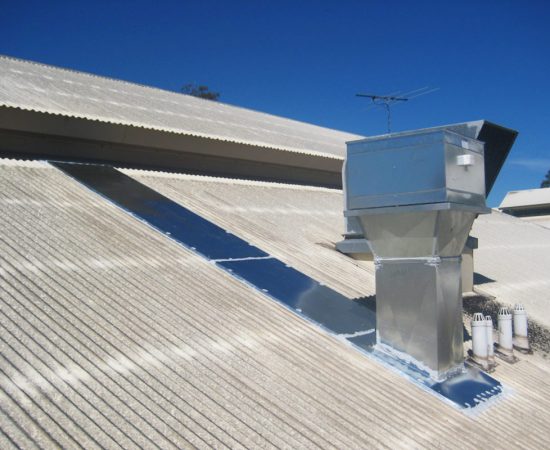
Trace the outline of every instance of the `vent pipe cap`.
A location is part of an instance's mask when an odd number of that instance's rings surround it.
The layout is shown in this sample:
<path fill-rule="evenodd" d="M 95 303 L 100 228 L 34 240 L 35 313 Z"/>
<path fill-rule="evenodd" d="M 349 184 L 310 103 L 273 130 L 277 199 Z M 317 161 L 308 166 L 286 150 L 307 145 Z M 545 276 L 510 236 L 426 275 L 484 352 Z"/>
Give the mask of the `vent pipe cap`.
<path fill-rule="evenodd" d="M 478 326 L 482 325 L 485 326 L 485 318 L 483 314 L 478 312 L 473 315 L 472 324 L 472 326 Z"/>

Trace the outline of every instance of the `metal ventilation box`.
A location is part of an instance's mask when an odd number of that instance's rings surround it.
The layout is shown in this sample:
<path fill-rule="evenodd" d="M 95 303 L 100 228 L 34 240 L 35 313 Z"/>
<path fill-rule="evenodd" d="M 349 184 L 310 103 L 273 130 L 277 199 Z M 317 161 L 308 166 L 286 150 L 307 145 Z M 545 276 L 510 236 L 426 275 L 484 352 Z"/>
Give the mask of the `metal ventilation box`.
<path fill-rule="evenodd" d="M 343 176 L 347 217 L 356 217 L 374 255 L 376 271 L 377 319 L 378 342 L 411 356 L 418 362 L 432 371 L 435 378 L 441 378 L 460 369 L 463 364 L 463 342 L 460 256 L 474 220 L 477 214 L 490 212 L 485 203 L 484 143 L 448 130 L 439 129 L 370 138 L 348 143 L 348 151 Z"/>
<path fill-rule="evenodd" d="M 344 176 L 347 192 L 347 209 L 354 209 L 447 202 L 485 206 L 484 146 L 482 142 L 445 130 L 415 132 L 394 137 L 376 137 L 348 143 L 346 170 Z"/>

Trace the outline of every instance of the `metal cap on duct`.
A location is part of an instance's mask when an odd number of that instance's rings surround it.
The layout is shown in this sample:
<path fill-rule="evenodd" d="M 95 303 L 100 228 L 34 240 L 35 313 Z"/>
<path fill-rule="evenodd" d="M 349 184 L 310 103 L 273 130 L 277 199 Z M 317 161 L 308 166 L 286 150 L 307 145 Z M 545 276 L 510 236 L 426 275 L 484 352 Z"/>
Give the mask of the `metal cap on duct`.
<path fill-rule="evenodd" d="M 476 215 L 491 212 L 485 205 L 486 187 L 484 157 L 484 143 L 471 137 L 471 128 L 463 127 L 469 134 L 462 134 L 444 127 L 370 138 L 349 143 L 344 175 L 346 199 L 345 217 L 355 217 L 375 257 L 376 271 L 377 318 L 378 343 L 407 354 L 432 372 L 434 378 L 441 378 L 460 369 L 463 363 L 461 280 L 460 256 Z"/>
<path fill-rule="evenodd" d="M 484 160 L 485 196 L 488 196 L 505 161 L 518 135 L 517 131 L 495 124 L 486 120 L 480 120 L 454 124 L 446 125 L 413 131 L 408 131 L 375 137 L 371 139 L 383 139 L 387 137 L 403 137 L 413 133 L 446 130 L 484 143 Z M 345 240 L 339 243 L 337 248 L 344 253 L 364 253 L 366 244 L 358 220 L 354 217 L 347 217 L 346 222 Z M 345 177 L 346 168 L 344 163 L 343 173 L 344 177 L 343 184 L 345 190 L 347 185 Z"/>

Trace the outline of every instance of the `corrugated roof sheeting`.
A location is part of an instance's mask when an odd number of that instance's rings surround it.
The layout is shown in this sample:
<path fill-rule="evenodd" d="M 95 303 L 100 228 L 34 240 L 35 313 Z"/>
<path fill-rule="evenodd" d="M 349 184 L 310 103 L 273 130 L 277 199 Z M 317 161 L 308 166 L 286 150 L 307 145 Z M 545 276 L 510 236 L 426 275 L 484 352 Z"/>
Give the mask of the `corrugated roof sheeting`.
<path fill-rule="evenodd" d="M 283 186 L 275 187 L 269 184 L 249 186 L 223 181 L 204 183 L 193 177 L 158 176 L 153 172 L 125 171 L 144 183 L 237 234 L 241 234 L 249 241 L 302 271 L 352 298 L 375 295 L 373 262 L 355 261 L 335 251 L 334 244 L 340 239 L 343 228 L 342 195 L 339 190 L 314 190 L 296 192 Z M 474 270 L 493 281 L 478 285 L 475 290 L 497 297 L 497 301 L 511 305 L 522 301 L 531 316 L 541 323 L 550 327 L 549 304 L 550 281 L 549 270 L 550 231 L 539 226 L 525 223 L 519 219 L 494 211 L 489 215 L 481 215 L 474 223 L 472 234 L 479 238 L 479 248 L 475 251 Z"/>
<path fill-rule="evenodd" d="M 158 447 L 190 446 L 363 448 L 369 446 L 397 448 L 414 446 L 429 447 L 475 446 L 480 435 L 494 447 L 505 447 L 525 436 L 525 448 L 544 446 L 550 400 L 541 393 L 548 388 L 547 371 L 526 360 L 518 366 L 503 367 L 498 376 L 519 392 L 472 420 L 282 308 L 104 201 L 53 169 L 4 166 L 0 177 L 2 206 L 9 213 L 2 216 L 2 302 L 1 403 L 0 426 L 5 444 L 53 446 Z M 362 284 L 359 276 L 354 289 Z"/>
<path fill-rule="evenodd" d="M 516 392 L 472 419 L 312 325 L 123 212 L 53 168 L 0 165 L 1 245 L 0 324 L 0 443 L 5 447 L 176 448 L 180 447 L 383 448 L 478 448 L 480 441 L 493 448 L 542 448 L 547 444 L 550 425 L 549 370 L 547 362 L 531 357 L 514 366 L 500 364 L 496 376 Z M 336 262 L 314 241 L 298 246 L 299 235 L 315 228 L 321 239 L 331 239 L 342 218 L 330 216 L 305 227 L 302 214 L 284 214 L 303 203 L 314 205 L 341 201 L 332 192 L 268 187 L 247 190 L 230 201 L 224 195 L 235 194 L 233 184 L 181 181 L 165 188 L 168 192 L 190 186 L 182 196 L 210 198 L 210 204 L 228 205 L 247 201 L 259 208 L 266 204 L 281 208 L 274 216 L 261 211 L 239 223 L 241 237 L 252 233 L 255 220 L 266 235 L 264 241 L 291 263 L 314 273 L 327 273 L 326 280 L 345 291 L 336 271 L 354 280 L 346 294 L 363 294 L 369 271 L 346 259 Z M 297 235 L 285 251 L 284 244 L 293 227 Z M 225 210 L 218 211 L 218 218 L 228 221 Z"/>
<path fill-rule="evenodd" d="M 342 191 L 319 188 L 294 189 L 281 184 L 265 183 L 242 184 L 220 179 L 204 182 L 200 177 L 184 176 L 165 177 L 141 171 L 122 170 L 127 174 L 235 234 L 258 246 L 268 253 L 351 298 L 370 296 L 375 294 L 373 263 L 356 261 L 334 250 L 336 241 L 340 239 L 344 228 Z"/>
<path fill-rule="evenodd" d="M 323 359 L 316 349 L 332 344 L 319 333 L 289 313 L 110 205 L 54 170 L 4 169 L 2 180 L 3 203 L 9 214 L 3 218 L 3 229 L 11 239 L 2 243 L 3 274 L 2 341 L 4 404 L 11 419 L 24 417 L 23 429 L 40 434 L 64 446 L 82 445 L 168 447 L 175 445 L 255 447 L 270 444 L 283 447 L 356 445 L 369 435 L 351 429 L 349 420 L 343 420 L 336 404 L 317 417 L 317 410 L 325 408 L 317 399 L 327 387 L 326 380 L 310 392 L 301 392 L 308 383 L 300 361 L 290 352 L 286 357 L 281 349 L 297 346 L 306 366 Z M 301 388 L 295 389 L 292 384 L 302 377 Z M 295 409 L 291 416 L 286 410 L 290 401 Z M 283 367 L 289 383 L 281 379 Z M 351 355 L 351 367 L 359 362 Z M 349 438 L 338 427 L 348 430 Z M 17 187 L 24 181 L 25 191 Z"/>
<path fill-rule="evenodd" d="M 355 135 L 225 104 L 149 87 L 16 59 L 0 56 L 0 105 L 42 112 L 164 131 L 180 134 L 207 137 L 233 142 L 331 157 L 343 158 L 345 154 L 345 142 L 361 137 Z"/>
<path fill-rule="evenodd" d="M 546 228 L 550 228 L 550 215 L 545 215 L 541 216 L 535 216 L 521 217 L 521 219 L 538 225 Z"/>
<path fill-rule="evenodd" d="M 491 215 L 480 215 L 474 223 L 472 235 L 479 238 L 479 247 L 474 254 L 474 271 L 489 279 L 475 287 L 477 291 L 496 297 L 497 301 L 513 305 L 517 303 L 523 303 L 531 317 L 550 328 L 550 230 L 539 225 L 493 210 Z"/>

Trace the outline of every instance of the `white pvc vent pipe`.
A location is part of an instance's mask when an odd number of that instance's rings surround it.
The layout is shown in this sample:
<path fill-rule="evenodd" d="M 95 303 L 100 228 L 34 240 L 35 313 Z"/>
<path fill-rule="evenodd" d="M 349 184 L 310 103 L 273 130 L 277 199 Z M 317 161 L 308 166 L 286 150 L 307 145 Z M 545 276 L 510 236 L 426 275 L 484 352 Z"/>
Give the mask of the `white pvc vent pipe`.
<path fill-rule="evenodd" d="M 486 363 L 488 355 L 488 345 L 486 320 L 482 313 L 475 313 L 472 320 L 471 324 L 472 334 L 472 349 L 474 357 L 478 361 L 483 364 L 487 364 Z"/>
<path fill-rule="evenodd" d="M 508 353 L 513 353 L 512 321 L 512 315 L 506 306 L 499 309 L 498 318 L 499 342 L 499 348 L 504 351 Z"/>
<path fill-rule="evenodd" d="M 525 310 L 522 304 L 516 304 L 513 311 L 513 316 L 514 334 L 516 339 L 515 344 L 518 348 L 523 349 L 529 349 L 528 336 L 528 330 L 527 315 Z"/>
<path fill-rule="evenodd" d="M 487 315 L 485 318 L 487 346 L 487 352 L 490 363 L 494 361 L 494 352 L 493 329 L 493 324 L 491 316 Z"/>

